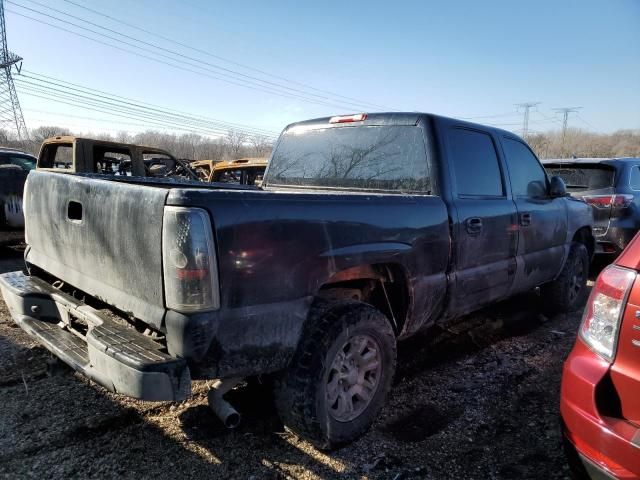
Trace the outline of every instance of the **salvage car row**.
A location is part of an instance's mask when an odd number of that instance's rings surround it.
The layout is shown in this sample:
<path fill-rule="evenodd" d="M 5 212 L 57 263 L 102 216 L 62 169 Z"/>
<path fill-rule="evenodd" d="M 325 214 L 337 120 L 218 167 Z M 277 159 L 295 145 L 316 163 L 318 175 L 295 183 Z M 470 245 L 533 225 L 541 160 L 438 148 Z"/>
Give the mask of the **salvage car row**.
<path fill-rule="evenodd" d="M 389 113 L 330 117 L 292 124 L 282 132 L 263 176 L 241 173 L 237 187 L 211 182 L 211 165 L 184 163 L 163 152 L 138 147 L 127 153 L 117 145 L 85 146 L 77 139 L 61 137 L 53 152 L 42 155 L 25 185 L 26 271 L 1 275 L 0 289 L 15 321 L 61 360 L 111 391 L 146 400 L 183 400 L 190 395 L 191 379 L 218 379 L 209 395 L 210 407 L 228 427 L 236 426 L 241 416 L 223 396 L 245 378 L 258 376 L 272 384 L 280 417 L 288 428 L 323 449 L 335 448 L 362 435 L 376 418 L 391 387 L 395 370 L 397 342 L 435 325 L 442 325 L 489 304 L 538 287 L 550 312 L 568 312 L 584 304 L 590 260 L 597 253 L 618 253 L 636 230 L 634 199 L 624 189 L 625 175 L 634 176 L 632 160 L 618 162 L 623 173 L 600 174 L 592 181 L 585 162 L 553 161 L 544 168 L 525 142 L 509 131 L 429 114 Z M 638 372 L 636 324 L 620 323 L 635 280 L 634 262 L 624 255 L 596 282 L 576 347 L 566 366 L 562 411 L 570 450 L 577 448 L 575 467 L 628 478 L 640 475 L 640 430 L 637 412 Z M 623 392 L 637 392 L 630 400 L 614 402 Z M 224 165 L 225 174 L 241 167 L 238 162 Z M 59 144 L 71 142 L 72 151 L 63 154 Z M 603 169 L 617 168 L 611 161 Z"/>

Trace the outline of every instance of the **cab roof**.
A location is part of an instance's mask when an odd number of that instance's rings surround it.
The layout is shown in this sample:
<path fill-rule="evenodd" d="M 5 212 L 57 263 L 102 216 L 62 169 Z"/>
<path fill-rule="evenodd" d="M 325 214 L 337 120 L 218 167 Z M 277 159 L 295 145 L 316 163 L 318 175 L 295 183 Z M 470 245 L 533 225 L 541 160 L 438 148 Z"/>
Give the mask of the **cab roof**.
<path fill-rule="evenodd" d="M 43 141 L 43 144 L 64 144 L 73 143 L 78 140 L 90 142 L 100 145 L 107 146 L 114 148 L 121 148 L 142 149 L 150 153 L 154 153 L 165 154 L 172 157 L 174 155 L 163 149 L 150 146 L 104 140 L 87 137 L 68 135 L 62 135 L 48 138 Z"/>
<path fill-rule="evenodd" d="M 367 126 L 402 125 L 410 126 L 416 125 L 422 120 L 428 119 L 440 122 L 453 123 L 458 125 L 487 130 L 512 137 L 519 138 L 518 135 L 506 130 L 482 124 L 470 122 L 465 120 L 442 116 L 430 113 L 414 112 L 380 112 L 378 113 L 367 113 L 342 115 L 312 119 L 304 121 L 292 123 L 285 128 L 285 132 L 294 128 L 299 128 L 303 129 L 307 128 L 332 127 L 346 126 L 355 124 Z M 365 116 L 364 120 L 334 121 L 337 118 L 358 117 L 362 115 Z"/>

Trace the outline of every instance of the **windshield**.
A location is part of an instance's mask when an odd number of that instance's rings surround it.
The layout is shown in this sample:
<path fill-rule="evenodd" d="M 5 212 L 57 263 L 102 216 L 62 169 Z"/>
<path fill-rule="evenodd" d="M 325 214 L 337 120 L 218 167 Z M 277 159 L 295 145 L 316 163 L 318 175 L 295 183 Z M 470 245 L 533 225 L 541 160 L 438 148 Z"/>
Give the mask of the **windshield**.
<path fill-rule="evenodd" d="M 614 184 L 615 172 L 615 168 L 605 165 L 582 165 L 578 167 L 574 166 L 547 166 L 545 167 L 550 176 L 558 176 L 563 179 L 568 189 L 577 190 L 592 190 L 612 187 Z"/>
<path fill-rule="evenodd" d="M 8 155 L 8 162 L 2 162 L 4 163 L 8 163 L 19 166 L 24 170 L 29 171 L 36 167 L 36 160 L 34 157 L 23 155 Z"/>
<path fill-rule="evenodd" d="M 431 186 L 422 129 L 415 126 L 350 126 L 297 131 L 295 127 L 283 135 L 271 160 L 267 179 L 268 184 L 348 189 L 379 190 L 401 192 L 430 192 Z"/>

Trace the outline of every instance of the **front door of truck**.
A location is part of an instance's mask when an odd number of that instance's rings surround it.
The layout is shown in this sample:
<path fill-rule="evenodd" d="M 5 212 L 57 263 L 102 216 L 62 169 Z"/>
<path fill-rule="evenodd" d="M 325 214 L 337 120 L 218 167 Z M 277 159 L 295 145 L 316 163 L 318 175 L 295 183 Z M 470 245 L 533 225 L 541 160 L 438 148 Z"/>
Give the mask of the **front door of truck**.
<path fill-rule="evenodd" d="M 518 139 L 504 136 L 502 142 L 506 162 L 509 172 L 512 193 L 518 212 L 518 222 L 519 238 L 517 252 L 517 274 L 513 291 L 524 291 L 554 278 L 560 270 L 564 256 L 568 222 L 565 204 L 565 199 L 551 197 L 549 193 L 547 177 L 541 164 L 527 145 Z"/>
<path fill-rule="evenodd" d="M 516 208 L 506 188 L 504 169 L 497 154 L 495 141 L 488 133 L 467 128 L 451 127 L 447 133 L 447 146 L 452 184 L 452 193 L 457 219 L 453 226 L 454 247 L 453 252 L 453 291 L 449 310 L 457 314 L 464 314 L 480 306 L 507 296 L 510 291 L 516 271 L 515 255 L 517 245 Z"/>

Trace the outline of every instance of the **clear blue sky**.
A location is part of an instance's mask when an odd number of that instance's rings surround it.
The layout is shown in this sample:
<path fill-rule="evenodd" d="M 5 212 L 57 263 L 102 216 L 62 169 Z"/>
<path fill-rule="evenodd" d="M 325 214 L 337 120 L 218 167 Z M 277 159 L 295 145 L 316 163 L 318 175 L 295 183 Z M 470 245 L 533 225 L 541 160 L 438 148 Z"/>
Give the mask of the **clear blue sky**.
<path fill-rule="evenodd" d="M 530 130 L 542 131 L 560 127 L 554 107 L 583 106 L 579 114 L 570 116 L 570 125 L 601 132 L 640 127 L 640 0 L 514 0 L 348 1 L 264 1 L 73 0 L 78 3 L 228 59 L 314 87 L 395 109 L 425 111 L 460 117 L 497 116 L 476 119 L 500 125 L 509 130 L 519 130 L 522 117 L 513 105 L 530 100 L 542 102 L 531 115 Z M 18 16 L 13 11 L 44 18 L 15 4 L 38 10 L 45 8 L 29 0 L 5 0 L 9 49 L 24 57 L 24 69 L 170 108 L 277 131 L 290 122 L 325 115 L 365 111 L 349 105 L 326 106 L 252 90 L 153 62 Z M 140 131 L 143 127 L 124 124 L 110 116 L 59 104 L 22 94 L 20 98 L 29 128 L 44 124 L 67 125 L 75 130 Z M 128 34 L 248 75 L 261 75 L 155 38 L 99 16 L 61 0 L 37 0 L 54 8 Z M 101 118 L 102 122 L 77 117 Z M 264 77 L 279 84 L 285 81 Z M 50 9 L 49 14 L 63 16 Z"/>

